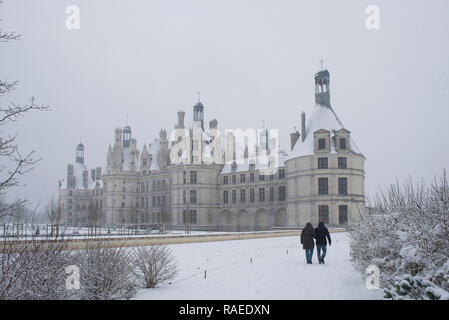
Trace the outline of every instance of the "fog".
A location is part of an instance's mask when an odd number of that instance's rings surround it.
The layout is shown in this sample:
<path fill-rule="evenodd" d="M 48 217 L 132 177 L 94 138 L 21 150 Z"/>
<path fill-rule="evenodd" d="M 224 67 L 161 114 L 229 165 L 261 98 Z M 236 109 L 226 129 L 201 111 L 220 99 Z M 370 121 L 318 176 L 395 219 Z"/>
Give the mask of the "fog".
<path fill-rule="evenodd" d="M 87 167 L 105 166 L 107 148 L 114 138 L 114 127 L 126 125 L 127 115 L 139 148 L 151 142 L 162 127 L 171 132 L 176 122 L 178 109 L 186 111 L 186 124 L 190 124 L 198 90 L 205 108 L 205 123 L 216 117 L 219 128 L 261 128 L 264 121 L 266 127 L 279 129 L 281 149 L 289 150 L 289 133 L 300 126 L 300 111 L 310 115 L 314 105 L 314 74 L 320 70 L 320 59 L 331 74 L 331 104 L 366 158 L 366 191 L 370 194 L 408 176 L 429 182 L 449 166 L 449 4 L 448 0 L 418 1 L 368 1 L 230 0 L 222 1 L 200 0 L 127 1 L 123 0 L 58 0 L 6 0 L 0 11 L 1 29 L 23 34 L 21 41 L 0 43 L 0 77 L 20 81 L 16 91 L 1 98 L 1 102 L 25 103 L 30 96 L 51 107 L 51 111 L 31 114 L 4 129 L 8 133 L 18 133 L 19 148 L 24 151 L 35 149 L 41 160 L 33 171 L 22 179 L 24 186 L 12 189 L 7 197 L 25 196 L 35 204 L 43 204 L 58 190 L 58 180 L 65 177 L 67 164 L 75 162 L 75 146 L 82 140 L 84 147 Z M 380 8 L 380 30 L 367 30 L 365 9 L 372 3 Z M 67 30 L 65 8 L 76 4 L 80 10 L 80 30 Z"/>

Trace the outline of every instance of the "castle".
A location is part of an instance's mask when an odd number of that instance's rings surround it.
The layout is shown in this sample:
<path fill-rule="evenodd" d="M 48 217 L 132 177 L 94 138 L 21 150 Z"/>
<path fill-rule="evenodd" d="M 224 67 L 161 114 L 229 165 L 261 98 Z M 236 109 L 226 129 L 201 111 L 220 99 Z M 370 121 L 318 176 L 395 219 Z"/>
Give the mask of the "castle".
<path fill-rule="evenodd" d="M 184 123 L 185 113 L 178 111 L 178 120 L 169 138 L 166 130 L 162 129 L 157 139 L 139 150 L 130 126 L 115 129 L 114 145 L 108 147 L 105 170 L 98 168 L 88 171 L 84 164 L 84 146 L 80 143 L 76 149 L 76 164 L 68 166 L 66 183 L 60 181 L 59 200 L 64 209 L 66 225 L 88 226 L 94 211 L 99 213 L 96 223 L 106 226 L 133 224 L 162 224 L 182 228 L 187 226 L 199 230 L 241 231 L 270 230 L 274 227 L 300 227 L 311 221 L 314 225 L 322 221 L 334 226 L 350 224 L 360 220 L 365 211 L 365 196 L 364 157 L 355 144 L 349 131 L 342 124 L 330 104 L 330 74 L 326 69 L 315 74 L 315 106 L 307 124 L 305 112 L 301 114 L 301 131 L 290 134 L 290 152 L 278 150 L 276 141 L 268 129 L 258 130 L 254 145 L 250 146 L 234 134 L 228 132 L 222 140 L 216 119 L 210 121 L 208 130 L 204 130 L 204 105 L 199 101 L 193 108 L 193 123 L 187 130 Z M 260 162 L 263 157 L 265 165 Z"/>

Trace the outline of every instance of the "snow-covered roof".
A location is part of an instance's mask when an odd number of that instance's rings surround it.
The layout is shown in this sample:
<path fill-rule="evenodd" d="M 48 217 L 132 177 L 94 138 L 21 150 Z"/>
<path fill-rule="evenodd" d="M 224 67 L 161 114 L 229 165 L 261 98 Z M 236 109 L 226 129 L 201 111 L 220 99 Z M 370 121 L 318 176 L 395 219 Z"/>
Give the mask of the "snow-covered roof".
<path fill-rule="evenodd" d="M 138 151 L 127 147 L 128 148 L 123 148 L 123 163 L 122 170 L 127 171 L 127 170 L 131 170 L 131 165 L 132 159 L 133 157 L 135 168 L 136 171 L 140 170 L 140 163 L 138 155 Z M 134 152 L 134 155 L 132 155 L 132 152 Z"/>
<path fill-rule="evenodd" d="M 332 108 L 327 106 L 316 104 L 311 116 L 306 125 L 305 135 L 305 139 L 302 143 L 302 137 L 298 140 L 289 156 L 284 159 L 287 160 L 308 155 L 314 154 L 314 133 L 319 130 L 323 129 L 331 132 L 331 138 L 333 133 L 345 128 Z M 350 147 L 352 152 L 359 154 L 361 153 L 351 137 Z M 335 153 L 335 148 L 333 139 L 330 139 L 330 147 L 331 153 Z"/>
<path fill-rule="evenodd" d="M 93 181 L 89 187 L 89 189 L 96 189 L 97 185 L 97 183 L 99 188 L 103 188 L 103 181 L 100 179 L 101 180 L 97 180 Z"/>
<path fill-rule="evenodd" d="M 233 162 L 229 162 L 224 165 L 220 173 L 221 174 L 227 174 L 235 172 L 242 172 L 249 171 L 250 169 L 250 164 L 255 163 L 254 170 L 266 169 L 268 167 L 265 165 L 261 165 L 259 161 L 258 162 L 256 157 L 250 157 L 248 158 L 242 159 L 244 163 L 236 164 L 235 170 L 232 170 L 232 168 Z M 288 155 L 284 150 L 279 150 L 278 155 L 278 163 L 277 168 L 282 167 L 285 165 L 285 161 Z"/>

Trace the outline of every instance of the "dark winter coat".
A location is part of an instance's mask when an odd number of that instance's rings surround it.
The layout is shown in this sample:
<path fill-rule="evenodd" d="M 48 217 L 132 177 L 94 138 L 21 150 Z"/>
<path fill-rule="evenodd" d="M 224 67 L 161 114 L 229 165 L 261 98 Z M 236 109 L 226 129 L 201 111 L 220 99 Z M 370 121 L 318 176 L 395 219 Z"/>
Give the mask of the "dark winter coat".
<path fill-rule="evenodd" d="M 331 244 L 331 239 L 330 234 L 328 230 L 325 226 L 323 222 L 320 222 L 318 226 L 315 230 L 316 236 L 316 244 L 318 245 L 322 245 L 326 246 L 328 241 L 330 246 Z"/>
<path fill-rule="evenodd" d="M 316 238 L 316 234 L 314 229 L 312 225 L 309 223 L 307 223 L 306 227 L 302 230 L 301 235 L 301 244 L 303 244 L 303 249 L 314 249 L 314 238 Z"/>

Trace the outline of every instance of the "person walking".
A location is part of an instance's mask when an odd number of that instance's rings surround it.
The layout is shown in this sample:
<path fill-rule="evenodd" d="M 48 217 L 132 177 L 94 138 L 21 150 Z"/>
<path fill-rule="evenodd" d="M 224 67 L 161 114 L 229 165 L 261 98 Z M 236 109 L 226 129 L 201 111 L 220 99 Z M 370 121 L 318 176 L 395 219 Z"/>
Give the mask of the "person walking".
<path fill-rule="evenodd" d="M 301 244 L 302 244 L 305 251 L 306 256 L 307 264 L 312 264 L 312 260 L 314 247 L 315 243 L 314 242 L 314 238 L 316 238 L 316 233 L 311 223 L 307 223 L 305 227 L 301 232 Z"/>
<path fill-rule="evenodd" d="M 326 255 L 327 251 L 327 241 L 331 246 L 331 239 L 330 234 L 327 228 L 325 227 L 324 222 L 320 222 L 315 230 L 316 236 L 317 254 L 318 260 L 320 264 L 324 264 L 324 259 Z"/>

